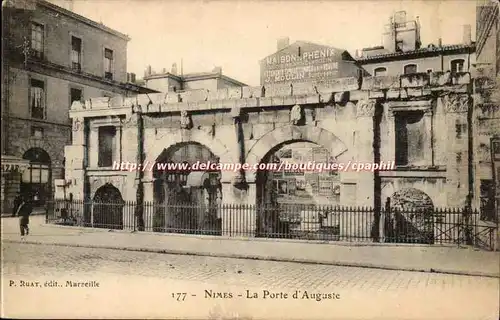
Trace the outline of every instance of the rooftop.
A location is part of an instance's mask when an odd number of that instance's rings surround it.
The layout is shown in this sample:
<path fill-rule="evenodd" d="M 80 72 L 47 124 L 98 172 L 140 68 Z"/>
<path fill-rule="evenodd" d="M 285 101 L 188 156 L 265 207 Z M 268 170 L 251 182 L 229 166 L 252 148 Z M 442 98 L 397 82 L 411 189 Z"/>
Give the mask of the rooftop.
<path fill-rule="evenodd" d="M 171 73 L 172 72 L 155 73 L 144 77 L 144 80 L 158 79 L 167 77 L 169 78 L 173 78 L 181 82 L 190 81 L 200 80 L 221 78 L 225 80 L 233 83 L 240 86 L 247 86 L 247 85 L 237 80 L 227 76 L 223 75 L 221 71 L 214 71 L 210 72 L 202 72 L 188 73 L 180 75 Z"/>
<path fill-rule="evenodd" d="M 400 52 L 384 53 L 374 55 L 367 57 L 363 57 L 357 59 L 361 62 L 366 62 L 374 60 L 381 60 L 398 59 L 409 58 L 410 56 L 433 55 L 440 53 L 450 53 L 463 51 L 470 50 L 475 50 L 475 42 L 473 42 L 469 45 L 465 44 L 446 45 L 440 46 L 430 45 L 427 47 L 409 51 L 404 52 Z M 362 51 L 376 50 L 380 50 L 384 47 L 376 46 L 378 47 L 366 48 Z"/>
<path fill-rule="evenodd" d="M 77 20 L 92 27 L 99 29 L 129 42 L 131 39 L 129 36 L 118 31 L 108 27 L 101 23 L 96 22 L 83 16 L 59 6 L 56 5 L 48 1 L 44 0 L 28 0 L 31 1 L 35 1 L 39 5 L 55 11 L 61 14 L 63 14 L 69 17 Z"/>

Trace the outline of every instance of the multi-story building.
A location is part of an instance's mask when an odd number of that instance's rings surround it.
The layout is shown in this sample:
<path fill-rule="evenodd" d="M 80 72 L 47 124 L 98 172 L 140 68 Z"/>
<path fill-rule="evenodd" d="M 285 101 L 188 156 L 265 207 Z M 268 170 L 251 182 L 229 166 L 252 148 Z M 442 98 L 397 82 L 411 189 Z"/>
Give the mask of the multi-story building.
<path fill-rule="evenodd" d="M 418 19 L 412 20 L 407 18 L 406 12 L 402 11 L 396 13 L 390 18 L 390 22 L 385 26 L 383 34 L 383 45 L 375 47 L 367 48 L 362 49 L 357 59 L 358 61 L 368 73 L 374 76 L 396 75 L 416 73 L 443 72 L 468 72 L 474 62 L 474 57 L 475 45 L 471 38 L 471 29 L 470 25 L 463 26 L 463 41 L 461 44 L 443 45 L 441 39 L 435 44 L 430 44 L 423 47 L 420 35 L 421 27 Z"/>
<path fill-rule="evenodd" d="M 474 89 L 473 130 L 474 170 L 474 182 L 475 190 L 474 205 L 481 209 L 483 220 L 493 221 L 499 217 L 498 209 L 500 205 L 500 85 L 500 38 L 499 34 L 500 30 L 499 5 L 498 1 L 478 0 L 476 9 L 477 21 L 476 31 L 477 35 L 476 55 L 477 53 L 474 75 Z"/>
<path fill-rule="evenodd" d="M 9 159 L 14 164 L 22 159 L 28 168 L 22 172 L 8 170 L 9 166 L 4 166 L 2 173 L 2 200 L 9 200 L 17 190 L 30 194 L 38 205 L 42 204 L 53 195 L 54 179 L 64 178 L 64 146 L 71 143 L 72 132 L 69 111 L 72 102 L 96 97 L 122 95 L 128 96 L 139 93 L 157 92 L 136 85 L 127 81 L 127 44 L 130 38 L 126 35 L 44 0 L 12 0 L 3 2 L 2 15 L 3 42 L 2 65 L 2 160 Z M 1 210 L 10 210 L 4 206 Z"/>
<path fill-rule="evenodd" d="M 218 89 L 233 87 L 238 87 L 245 86 L 245 84 L 237 80 L 222 74 L 222 67 L 216 67 L 210 72 L 186 73 L 185 75 L 182 70 L 178 70 L 177 64 L 173 63 L 170 73 L 164 69 L 160 72 L 153 71 L 149 65 L 147 68 L 143 78 L 146 87 L 155 90 L 166 93 L 171 92 L 180 92 L 188 90 L 216 91 Z"/>

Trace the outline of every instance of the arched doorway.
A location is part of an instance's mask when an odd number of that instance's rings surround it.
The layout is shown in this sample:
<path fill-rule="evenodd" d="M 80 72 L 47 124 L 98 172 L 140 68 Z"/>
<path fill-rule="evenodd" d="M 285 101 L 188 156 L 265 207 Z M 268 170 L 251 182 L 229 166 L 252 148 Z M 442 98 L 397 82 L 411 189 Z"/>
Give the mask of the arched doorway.
<path fill-rule="evenodd" d="M 153 175 L 155 179 L 154 188 L 154 198 L 157 205 L 154 216 L 153 229 L 158 232 L 190 233 L 203 234 L 220 234 L 221 228 L 221 222 L 218 205 L 222 196 L 222 189 L 220 180 L 221 176 L 220 170 L 193 170 L 189 169 L 195 164 L 205 163 L 218 164 L 220 159 L 207 147 L 197 142 L 177 143 L 163 151 L 156 160 L 156 164 L 177 165 L 183 164 L 189 167 L 181 169 L 177 166 L 177 170 L 160 170 L 156 167 Z"/>
<path fill-rule="evenodd" d="M 92 226 L 97 228 L 116 229 L 123 229 L 123 213 L 124 201 L 119 190 L 111 184 L 107 183 L 96 191 L 93 199 L 92 218 Z"/>
<path fill-rule="evenodd" d="M 51 161 L 50 157 L 46 151 L 40 148 L 32 148 L 24 152 L 23 159 L 28 160 L 30 164 L 27 170 L 24 171 L 21 178 L 20 189 L 21 193 L 28 196 L 32 199 L 34 207 L 40 207 L 45 205 L 47 201 L 51 199 L 52 191 L 52 178 Z"/>
<path fill-rule="evenodd" d="M 261 160 L 261 169 L 264 163 L 276 163 L 285 162 L 291 166 L 290 170 L 273 171 L 258 169 L 256 176 L 256 201 L 258 206 L 257 219 L 257 235 L 269 237 L 275 235 L 284 238 L 291 230 L 303 228 L 300 224 L 303 219 L 302 215 L 307 214 L 311 219 L 319 205 L 336 205 L 340 203 L 340 179 L 338 171 L 326 170 L 319 172 L 310 166 L 315 163 L 322 164 L 330 163 L 334 157 L 327 148 L 312 142 L 296 140 L 283 143 L 273 148 Z"/>
<path fill-rule="evenodd" d="M 390 220 L 386 231 L 388 234 L 388 239 L 393 242 L 404 243 L 419 243 L 432 244 L 434 241 L 434 230 L 433 211 L 434 207 L 432 199 L 424 192 L 415 188 L 407 188 L 396 191 L 390 198 L 391 210 Z"/>

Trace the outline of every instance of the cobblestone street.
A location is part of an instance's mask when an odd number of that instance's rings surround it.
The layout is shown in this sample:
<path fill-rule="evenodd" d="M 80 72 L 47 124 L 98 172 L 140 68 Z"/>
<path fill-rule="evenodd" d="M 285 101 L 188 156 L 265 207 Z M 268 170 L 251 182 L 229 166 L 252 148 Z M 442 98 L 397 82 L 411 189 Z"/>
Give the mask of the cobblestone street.
<path fill-rule="evenodd" d="M 244 316 L 260 317 L 333 318 L 373 317 L 414 318 L 460 319 L 495 319 L 498 311 L 498 279 L 441 274 L 306 264 L 148 253 L 103 249 L 94 249 L 12 243 L 3 243 L 3 287 L 6 303 L 19 294 L 38 304 L 37 312 L 31 310 L 33 316 L 43 314 L 54 316 L 74 315 L 85 316 L 89 310 L 84 307 L 96 300 L 94 312 L 98 309 L 102 316 L 116 316 L 129 305 L 127 301 L 134 302 L 134 311 L 146 310 L 158 317 L 198 316 L 216 318 L 222 315 L 227 317 Z M 99 281 L 99 288 L 66 288 L 66 281 Z M 263 296 L 263 290 L 288 293 L 288 299 L 274 300 Z M 204 290 L 226 293 L 226 299 L 210 298 Z M 310 293 L 331 294 L 330 299 L 324 298 L 321 302 L 310 298 Z M 26 282 L 39 282 L 42 290 L 31 287 L 21 287 L 20 279 Z M 4 316 L 26 315 L 17 310 L 4 310 Z M 47 281 L 57 282 L 61 289 L 43 287 Z M 292 294 L 300 289 L 299 299 L 292 299 Z M 134 317 L 134 313 L 127 310 L 127 317 Z M 250 299 L 254 292 L 259 294 L 258 298 Z M 304 291 L 308 291 L 308 297 L 302 295 Z"/>

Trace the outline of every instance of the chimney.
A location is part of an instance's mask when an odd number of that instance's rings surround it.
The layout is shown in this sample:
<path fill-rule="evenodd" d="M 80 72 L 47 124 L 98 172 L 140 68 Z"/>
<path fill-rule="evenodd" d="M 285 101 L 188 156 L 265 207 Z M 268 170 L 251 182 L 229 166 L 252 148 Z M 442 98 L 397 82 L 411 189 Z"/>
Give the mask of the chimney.
<path fill-rule="evenodd" d="M 127 73 L 127 82 L 131 82 L 130 79 L 131 78 L 130 73 Z"/>
<path fill-rule="evenodd" d="M 134 73 L 130 73 L 130 82 L 135 83 L 136 81 L 136 74 Z"/>
<path fill-rule="evenodd" d="M 171 69 L 171 74 L 176 75 L 177 75 L 177 63 L 173 63 Z"/>
<path fill-rule="evenodd" d="M 282 37 L 277 40 L 277 51 L 279 51 L 285 48 L 290 45 L 289 44 L 290 40 L 289 37 Z"/>
<path fill-rule="evenodd" d="M 463 28 L 463 44 L 468 45 L 469 45 L 472 43 L 471 34 L 471 25 L 464 25 Z"/>
<path fill-rule="evenodd" d="M 222 67 L 218 66 L 216 67 L 211 71 L 217 73 L 222 74 Z"/>
<path fill-rule="evenodd" d="M 152 70 L 151 65 L 148 65 L 145 71 L 145 75 L 146 77 L 152 75 Z"/>

